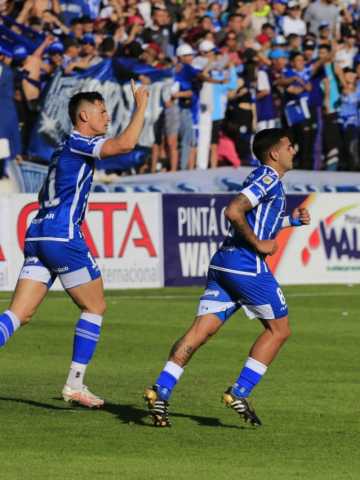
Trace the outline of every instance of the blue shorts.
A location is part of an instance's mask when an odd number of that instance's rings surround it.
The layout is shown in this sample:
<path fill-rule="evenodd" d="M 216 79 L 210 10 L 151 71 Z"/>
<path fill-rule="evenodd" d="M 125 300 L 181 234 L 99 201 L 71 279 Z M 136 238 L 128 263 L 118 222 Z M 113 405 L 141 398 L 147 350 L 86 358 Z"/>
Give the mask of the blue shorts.
<path fill-rule="evenodd" d="M 250 275 L 238 274 L 217 270 L 210 268 L 208 274 L 206 289 L 200 299 L 197 316 L 213 313 L 218 316 L 221 321 L 225 321 L 240 308 L 243 308 L 246 314 L 250 318 L 256 318 L 268 320 L 284 317 L 288 315 L 288 309 L 285 298 L 279 285 L 271 272 L 265 272 L 255 275 Z"/>
<path fill-rule="evenodd" d="M 35 280 L 44 283 L 50 288 L 58 275 L 64 289 L 72 288 L 89 282 L 101 276 L 100 270 L 91 254 L 87 245 L 82 236 L 77 236 L 77 238 L 65 242 L 55 241 L 26 241 L 24 252 L 25 260 L 19 278 L 20 280 L 25 278 Z"/>

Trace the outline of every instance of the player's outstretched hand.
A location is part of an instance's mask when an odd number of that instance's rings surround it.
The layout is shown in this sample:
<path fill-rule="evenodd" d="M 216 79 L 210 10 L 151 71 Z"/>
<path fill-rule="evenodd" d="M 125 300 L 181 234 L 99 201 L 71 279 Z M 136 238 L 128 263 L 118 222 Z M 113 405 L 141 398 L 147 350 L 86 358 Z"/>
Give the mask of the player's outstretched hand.
<path fill-rule="evenodd" d="M 133 79 L 131 79 L 131 87 L 134 98 L 137 108 L 146 108 L 148 101 L 149 93 L 146 87 L 142 85 L 138 88 L 137 89 Z"/>
<path fill-rule="evenodd" d="M 298 219 L 301 223 L 303 225 L 309 225 L 311 221 L 310 213 L 309 212 L 306 208 L 300 207 L 301 208 L 296 208 L 292 213 L 292 218 L 294 219 Z"/>
<path fill-rule="evenodd" d="M 274 240 L 269 240 L 258 240 L 257 244 L 256 245 L 257 252 L 263 255 L 272 255 L 276 252 L 278 248 L 278 243 Z"/>

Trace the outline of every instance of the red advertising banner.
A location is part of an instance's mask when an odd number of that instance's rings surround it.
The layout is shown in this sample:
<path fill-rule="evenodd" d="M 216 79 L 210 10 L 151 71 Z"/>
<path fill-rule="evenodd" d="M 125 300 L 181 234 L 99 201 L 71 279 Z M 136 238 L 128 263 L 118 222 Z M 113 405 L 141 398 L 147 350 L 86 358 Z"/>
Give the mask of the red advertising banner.
<path fill-rule="evenodd" d="M 83 232 L 92 254 L 95 258 L 102 272 L 105 288 L 131 288 L 158 287 L 163 285 L 163 260 L 161 196 L 157 194 L 94 194 L 90 196 L 86 220 L 83 225 Z M 8 272 L 7 282 L 3 281 L 0 285 L 1 289 L 13 289 L 23 261 L 22 253 L 26 230 L 37 210 L 38 205 L 33 195 L 13 195 L 0 203 L 1 217 L 9 219 L 1 225 L 7 224 L 8 238 L 6 242 L 11 268 Z M 0 235 L 0 281 L 1 279 L 1 259 L 5 254 Z M 55 288 L 59 288 L 59 284 L 55 284 Z"/>

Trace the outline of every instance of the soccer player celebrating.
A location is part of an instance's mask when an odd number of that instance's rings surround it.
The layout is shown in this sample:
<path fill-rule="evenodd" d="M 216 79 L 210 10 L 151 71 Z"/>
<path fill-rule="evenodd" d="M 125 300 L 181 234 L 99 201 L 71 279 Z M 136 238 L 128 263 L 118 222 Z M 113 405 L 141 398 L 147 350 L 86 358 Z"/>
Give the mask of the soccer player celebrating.
<path fill-rule="evenodd" d="M 71 298 L 81 310 L 80 318 L 76 324 L 71 367 L 62 394 L 65 401 L 75 402 L 88 407 L 101 407 L 104 401 L 89 391 L 83 382 L 85 371 L 94 353 L 99 337 L 105 306 L 103 284 L 100 271 L 87 246 L 81 232 L 81 227 L 91 186 L 96 159 L 100 159 L 131 151 L 135 146 L 142 130 L 149 92 L 143 87 L 136 89 L 132 81 L 132 89 L 136 107 L 129 125 L 122 133 L 113 138 L 104 138 L 109 122 L 109 118 L 102 95 L 97 92 L 81 92 L 74 95 L 69 102 L 69 115 L 74 128 L 61 147 L 54 153 L 46 179 L 39 194 L 39 211 L 31 223 L 26 233 L 24 254 L 25 259 L 9 309 L 0 315 L 0 347 L 4 346 L 17 329 L 29 321 L 44 298 L 57 276 Z"/>
<path fill-rule="evenodd" d="M 253 146 L 253 151 L 262 164 L 246 178 L 242 191 L 226 206 L 225 215 L 231 225 L 227 238 L 211 260 L 209 268 L 206 289 L 200 300 L 197 317 L 187 332 L 173 345 L 167 362 L 152 388 L 147 388 L 144 395 L 155 426 L 163 427 L 170 426 L 168 414 L 168 402 L 173 389 L 181 377 L 184 367 L 198 348 L 202 345 L 241 307 L 250 318 L 258 318 L 264 326 L 264 330 L 252 346 L 247 359 L 238 377 L 232 386 L 227 389 L 223 396 L 224 403 L 232 408 L 247 422 L 253 425 L 261 425 L 261 421 L 249 403 L 248 398 L 254 388 L 258 383 L 290 334 L 288 318 L 288 309 L 285 298 L 277 282 L 269 270 L 265 261 L 266 256 L 274 254 L 277 250 L 276 235 L 281 228 L 310 224 L 309 212 L 304 208 L 296 208 L 291 216 L 285 216 L 285 195 L 281 180 L 284 174 L 293 167 L 294 147 L 285 131 L 277 128 L 263 130 L 255 135 Z"/>

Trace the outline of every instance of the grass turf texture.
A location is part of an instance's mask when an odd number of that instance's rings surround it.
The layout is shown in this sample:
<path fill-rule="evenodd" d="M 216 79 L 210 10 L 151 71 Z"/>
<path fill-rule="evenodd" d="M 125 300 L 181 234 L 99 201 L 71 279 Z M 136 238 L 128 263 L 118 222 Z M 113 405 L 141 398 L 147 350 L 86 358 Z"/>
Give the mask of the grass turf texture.
<path fill-rule="evenodd" d="M 289 306 L 293 335 L 254 393 L 254 404 L 264 426 L 257 429 L 244 425 L 234 412 L 220 404 L 221 393 L 236 378 L 253 340 L 261 330 L 259 322 L 247 320 L 242 313 L 236 314 L 215 337 L 193 358 L 173 396 L 170 409 L 173 426 L 170 430 L 153 428 L 142 401 L 143 388 L 153 382 L 163 365 L 171 345 L 187 328 L 194 314 L 200 290 L 195 288 L 107 292 L 108 309 L 100 343 L 86 380 L 90 388 L 107 399 L 107 406 L 99 412 L 69 407 L 59 399 L 70 361 L 73 330 L 78 311 L 64 294 L 53 293 L 48 296 L 30 325 L 19 332 L 1 352 L 0 431 L 1 479 L 112 479 L 197 479 L 304 480 L 360 479 L 360 419 L 359 336 L 360 286 L 302 286 L 284 288 Z M 0 297 L 1 310 L 6 308 L 9 295 L 4 293 Z"/>

